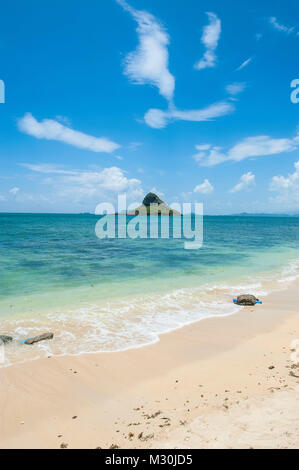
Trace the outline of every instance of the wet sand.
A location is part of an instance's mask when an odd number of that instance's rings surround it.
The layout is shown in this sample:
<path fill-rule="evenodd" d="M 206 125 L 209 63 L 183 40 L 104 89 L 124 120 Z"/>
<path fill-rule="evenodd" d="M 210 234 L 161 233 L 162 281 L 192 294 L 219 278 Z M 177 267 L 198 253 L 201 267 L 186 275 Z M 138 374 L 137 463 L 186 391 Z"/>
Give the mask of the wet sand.
<path fill-rule="evenodd" d="M 122 448 L 291 448 L 299 447 L 299 368 L 295 364 L 294 340 L 299 340 L 298 281 L 286 290 L 270 294 L 262 305 L 247 307 L 232 316 L 206 319 L 161 336 L 159 343 L 123 352 L 44 358 L 0 369 L 0 448 L 107 448 L 115 446 Z"/>

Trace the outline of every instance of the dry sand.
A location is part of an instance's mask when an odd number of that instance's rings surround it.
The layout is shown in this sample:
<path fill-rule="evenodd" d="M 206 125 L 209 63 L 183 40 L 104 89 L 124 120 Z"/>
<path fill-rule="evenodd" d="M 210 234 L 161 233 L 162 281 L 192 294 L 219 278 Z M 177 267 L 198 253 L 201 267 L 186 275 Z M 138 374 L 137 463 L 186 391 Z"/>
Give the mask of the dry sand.
<path fill-rule="evenodd" d="M 0 369 L 0 448 L 90 448 L 118 446 L 126 448 L 299 448 L 299 368 L 295 366 L 291 356 L 292 342 L 297 339 L 299 346 L 298 283 L 294 283 L 289 289 L 267 297 L 263 305 L 248 307 L 229 317 L 207 319 L 162 336 L 158 343 L 145 347 L 118 353 L 107 353 L 65 357 L 54 357 L 36 360 Z"/>

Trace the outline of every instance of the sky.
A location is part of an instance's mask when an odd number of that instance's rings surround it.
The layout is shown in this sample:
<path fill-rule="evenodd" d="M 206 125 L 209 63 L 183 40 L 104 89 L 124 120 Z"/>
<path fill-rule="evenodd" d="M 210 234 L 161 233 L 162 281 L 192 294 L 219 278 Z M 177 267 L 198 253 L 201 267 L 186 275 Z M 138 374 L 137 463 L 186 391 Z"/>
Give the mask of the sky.
<path fill-rule="evenodd" d="M 297 0 L 242 0 L 127 0 L 69 0 L 59 1 L 15 0 L 1 5 L 0 59 L 0 212 L 93 212 L 100 202 L 116 203 L 118 194 L 126 194 L 128 203 L 140 203 L 147 192 L 153 191 L 168 203 L 202 202 L 205 214 L 260 213 L 299 213 L 299 101 L 299 5 Z"/>

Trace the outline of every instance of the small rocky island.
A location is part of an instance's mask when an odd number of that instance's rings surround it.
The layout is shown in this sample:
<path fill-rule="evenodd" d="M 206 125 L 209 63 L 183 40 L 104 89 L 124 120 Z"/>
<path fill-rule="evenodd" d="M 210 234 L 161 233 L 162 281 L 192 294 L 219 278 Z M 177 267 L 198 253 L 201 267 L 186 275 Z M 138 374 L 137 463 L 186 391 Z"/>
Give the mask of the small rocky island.
<path fill-rule="evenodd" d="M 172 209 L 154 193 L 150 192 L 145 196 L 141 205 L 135 209 L 127 212 L 127 215 L 142 215 L 175 216 L 181 216 L 181 212 Z"/>

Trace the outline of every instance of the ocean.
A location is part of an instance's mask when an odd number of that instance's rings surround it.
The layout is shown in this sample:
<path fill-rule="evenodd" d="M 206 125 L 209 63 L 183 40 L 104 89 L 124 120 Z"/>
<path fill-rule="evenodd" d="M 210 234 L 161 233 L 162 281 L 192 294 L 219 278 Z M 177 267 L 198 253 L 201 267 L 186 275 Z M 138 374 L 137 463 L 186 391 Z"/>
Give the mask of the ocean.
<path fill-rule="evenodd" d="M 100 217 L 88 214 L 77 215 L 43 214 L 0 214 L 0 334 L 12 335 L 15 341 L 5 346 L 5 365 L 45 356 L 115 351 L 142 346 L 158 341 L 161 334 L 208 317 L 238 313 L 240 307 L 233 304 L 232 298 L 241 293 L 253 293 L 265 300 L 270 292 L 287 287 L 299 274 L 299 217 L 204 216 L 203 246 L 197 250 L 184 250 L 184 239 L 164 239 L 100 239 L 96 237 L 95 226 Z M 21 340 L 46 331 L 54 331 L 54 339 L 29 346 L 19 344 Z"/>

